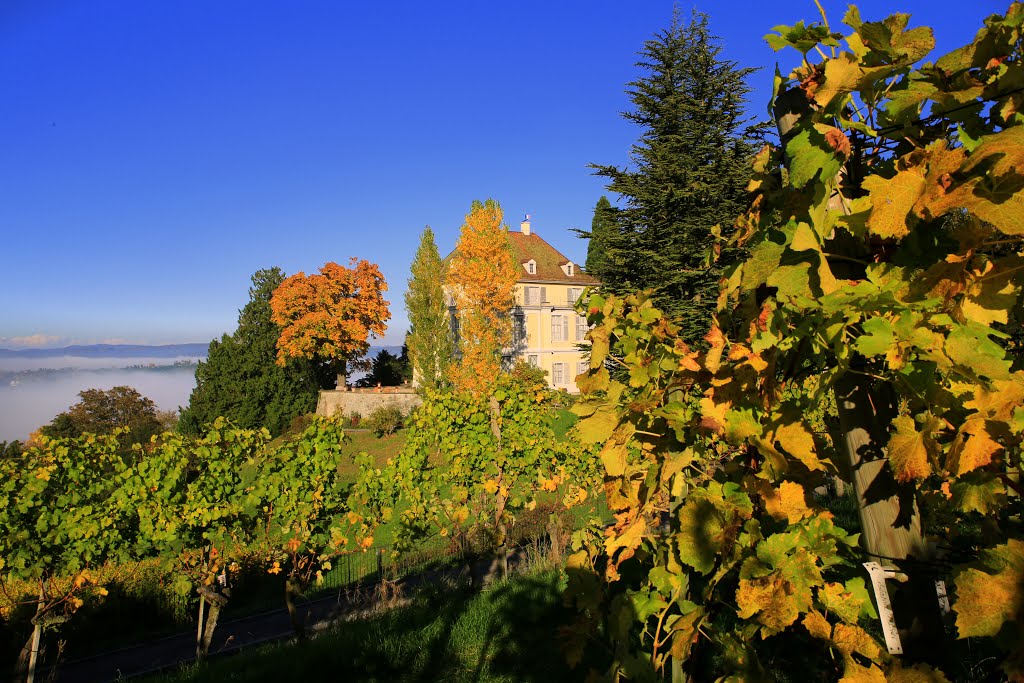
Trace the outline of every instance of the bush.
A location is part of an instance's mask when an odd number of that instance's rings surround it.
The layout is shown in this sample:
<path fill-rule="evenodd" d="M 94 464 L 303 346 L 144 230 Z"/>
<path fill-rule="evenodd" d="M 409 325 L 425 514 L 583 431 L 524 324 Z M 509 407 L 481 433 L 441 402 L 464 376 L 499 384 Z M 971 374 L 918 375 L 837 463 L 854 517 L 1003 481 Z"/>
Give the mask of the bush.
<path fill-rule="evenodd" d="M 396 406 L 382 406 L 371 412 L 366 421 L 367 427 L 379 437 L 381 437 L 392 434 L 402 427 L 404 419 L 401 410 Z"/>
<path fill-rule="evenodd" d="M 315 416 L 314 413 L 297 415 L 292 418 L 286 433 L 290 436 L 303 433 L 312 423 Z"/>

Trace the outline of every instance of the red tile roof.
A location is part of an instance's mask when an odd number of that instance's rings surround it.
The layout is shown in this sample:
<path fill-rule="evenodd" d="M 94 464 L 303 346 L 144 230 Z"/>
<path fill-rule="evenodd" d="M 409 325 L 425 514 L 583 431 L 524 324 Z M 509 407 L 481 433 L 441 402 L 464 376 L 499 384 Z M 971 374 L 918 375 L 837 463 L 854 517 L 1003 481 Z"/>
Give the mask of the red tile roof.
<path fill-rule="evenodd" d="M 580 264 L 574 264 L 573 275 L 567 275 L 561 267 L 570 262 L 567 258 L 536 234 L 532 232 L 528 235 L 521 232 L 510 232 L 508 234 L 509 242 L 518 263 L 524 264 L 533 259 L 536 263 L 536 274 L 528 274 L 524 265 L 518 281 L 525 282 L 553 282 L 585 285 L 597 285 L 599 281 L 583 272 Z"/>

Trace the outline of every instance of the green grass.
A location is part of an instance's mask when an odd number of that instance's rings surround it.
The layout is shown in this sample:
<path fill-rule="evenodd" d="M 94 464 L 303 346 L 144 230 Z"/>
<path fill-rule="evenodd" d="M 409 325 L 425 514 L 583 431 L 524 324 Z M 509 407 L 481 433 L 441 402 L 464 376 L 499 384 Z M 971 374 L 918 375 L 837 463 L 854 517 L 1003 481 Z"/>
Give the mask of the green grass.
<path fill-rule="evenodd" d="M 579 417 L 566 408 L 559 408 L 554 411 L 554 417 L 553 430 L 557 439 L 561 441 L 564 441 L 568 432 L 571 428 L 577 422 Z"/>
<path fill-rule="evenodd" d="M 268 681 L 329 679 L 352 681 L 418 681 L 529 682 L 582 680 L 582 672 L 569 670 L 557 645 L 557 628 L 569 614 L 561 602 L 561 581 L 559 573 L 551 570 L 502 580 L 480 594 L 463 587 L 436 588 L 414 598 L 412 603 L 360 621 L 348 622 L 305 643 L 268 645 L 232 657 L 200 664 L 155 680 L 166 682 L 203 681 Z"/>
<path fill-rule="evenodd" d="M 383 437 L 377 437 L 372 431 L 345 431 L 350 440 L 344 447 L 342 460 L 339 464 L 339 472 L 348 480 L 354 481 L 358 471 L 354 463 L 354 455 L 360 452 L 365 452 L 372 457 L 378 467 L 383 467 L 388 459 L 399 454 L 406 442 L 407 433 L 404 429 Z"/>

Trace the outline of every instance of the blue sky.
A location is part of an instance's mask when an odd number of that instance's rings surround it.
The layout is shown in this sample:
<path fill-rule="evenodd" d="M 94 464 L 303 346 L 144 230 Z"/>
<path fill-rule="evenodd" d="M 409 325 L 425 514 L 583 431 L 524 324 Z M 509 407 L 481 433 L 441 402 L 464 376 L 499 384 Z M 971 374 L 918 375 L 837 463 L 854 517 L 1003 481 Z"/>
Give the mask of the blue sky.
<path fill-rule="evenodd" d="M 670 23 L 673 4 L 666 0 L 559 2 L 256 2 L 252 1 L 4 0 L 0 8 L 0 243 L 6 256 L 0 276 L 0 346 L 102 342 L 161 343 L 205 341 L 233 329 L 255 269 L 277 265 L 290 274 L 354 256 L 379 263 L 389 283 L 392 318 L 384 343 L 400 344 L 407 325 L 402 299 L 412 257 L 423 225 L 432 225 L 442 251 L 451 250 L 472 199 L 496 198 L 514 227 L 527 211 L 537 232 L 573 260 L 583 262 L 587 245 L 568 230 L 587 226 L 603 185 L 587 168 L 588 163 L 623 164 L 639 131 L 618 116 L 628 105 L 623 86 L 640 74 L 633 65 L 644 40 Z M 819 18 L 813 1 L 701 3 L 730 60 L 765 68 L 751 80 L 753 113 L 765 113 L 776 56 L 761 39 L 775 25 Z M 893 11 L 911 12 L 914 24 L 935 26 L 939 54 L 969 41 L 987 15 L 1005 10 L 1006 3 L 978 0 L 950 10 L 945 2 L 861 2 L 862 17 L 875 20 Z M 838 25 L 846 3 L 824 1 L 831 21 Z M 783 69 L 792 68 L 796 53 L 779 53 Z"/>

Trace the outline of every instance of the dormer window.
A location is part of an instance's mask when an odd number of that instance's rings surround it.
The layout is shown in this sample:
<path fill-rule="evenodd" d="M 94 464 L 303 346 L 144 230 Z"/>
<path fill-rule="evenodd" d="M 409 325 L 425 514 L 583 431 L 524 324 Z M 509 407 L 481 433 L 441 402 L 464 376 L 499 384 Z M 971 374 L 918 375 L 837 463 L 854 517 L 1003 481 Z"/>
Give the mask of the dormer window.
<path fill-rule="evenodd" d="M 570 261 L 562 265 L 561 267 L 564 273 L 568 276 L 574 276 L 575 272 L 575 265 Z"/>
<path fill-rule="evenodd" d="M 532 259 L 523 264 L 528 274 L 535 275 L 536 273 L 536 261 Z"/>
<path fill-rule="evenodd" d="M 570 263 L 568 264 L 567 265 L 567 273 L 570 277 L 574 275 L 574 264 Z"/>

